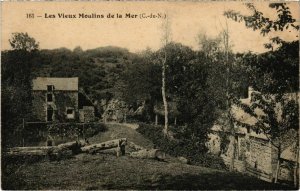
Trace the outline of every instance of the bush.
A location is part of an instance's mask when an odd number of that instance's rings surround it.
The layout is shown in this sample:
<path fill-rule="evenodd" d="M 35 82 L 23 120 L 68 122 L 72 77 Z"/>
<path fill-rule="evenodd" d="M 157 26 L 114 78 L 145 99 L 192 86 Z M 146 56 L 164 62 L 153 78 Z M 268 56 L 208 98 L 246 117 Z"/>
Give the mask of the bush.
<path fill-rule="evenodd" d="M 220 157 L 206 153 L 206 151 L 200 150 L 191 140 L 183 138 L 178 130 L 178 128 L 174 128 L 170 127 L 175 133 L 175 140 L 170 140 L 164 137 L 162 132 L 163 126 L 157 126 L 141 123 L 137 131 L 149 139 L 154 143 L 155 147 L 160 149 L 168 154 L 176 157 L 181 156 L 185 157 L 189 160 L 191 164 L 197 165 L 219 169 L 227 169 L 223 161 Z"/>
<path fill-rule="evenodd" d="M 217 169 L 224 170 L 228 170 L 228 169 L 224 163 L 223 159 L 220 157 L 219 156 L 206 153 L 204 154 L 198 154 L 193 157 L 192 156 L 191 163 L 193 164 L 202 166 Z"/>
<path fill-rule="evenodd" d="M 37 123 L 33 124 L 27 124 L 23 132 L 22 136 L 24 139 L 26 146 L 31 146 L 38 145 L 43 143 L 47 141 L 47 136 L 50 135 L 53 139 L 56 145 L 64 142 L 77 140 L 75 139 L 80 138 L 88 138 L 93 136 L 101 132 L 103 132 L 107 129 L 105 125 L 102 123 L 84 123 L 86 124 L 80 123 L 54 123 L 50 124 L 42 123 Z"/>

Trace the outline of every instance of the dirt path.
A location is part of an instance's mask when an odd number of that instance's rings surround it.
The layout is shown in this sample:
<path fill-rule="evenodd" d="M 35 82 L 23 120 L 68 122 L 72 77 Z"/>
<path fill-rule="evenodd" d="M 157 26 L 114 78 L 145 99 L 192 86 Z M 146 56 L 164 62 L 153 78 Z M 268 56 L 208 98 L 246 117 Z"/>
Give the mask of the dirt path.
<path fill-rule="evenodd" d="M 153 143 L 135 130 L 136 126 L 135 128 L 136 125 L 112 123 L 108 123 L 107 126 L 108 130 L 95 136 L 91 138 L 89 138 L 90 143 L 97 143 L 106 141 L 119 138 L 127 138 L 127 140 L 135 143 L 136 144 L 146 148 L 153 148 Z"/>

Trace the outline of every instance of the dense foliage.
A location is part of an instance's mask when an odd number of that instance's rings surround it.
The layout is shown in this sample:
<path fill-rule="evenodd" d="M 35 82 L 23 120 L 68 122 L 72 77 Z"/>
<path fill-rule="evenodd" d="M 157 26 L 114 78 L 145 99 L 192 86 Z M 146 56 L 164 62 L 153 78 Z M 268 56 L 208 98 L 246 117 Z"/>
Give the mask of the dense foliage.
<path fill-rule="evenodd" d="M 217 169 L 226 169 L 225 165 L 222 159 L 216 156 L 208 154 L 203 154 L 203 150 L 195 145 L 192 139 L 187 139 L 183 132 L 173 127 L 171 130 L 177 134 L 175 136 L 176 140 L 170 140 L 162 135 L 161 131 L 163 127 L 159 126 L 149 125 L 144 123 L 140 123 L 137 131 L 149 139 L 154 143 L 156 148 L 160 149 L 169 154 L 176 157 L 176 156 L 180 157 L 181 156 L 185 157 L 189 160 L 191 164 L 214 168 Z"/>
<path fill-rule="evenodd" d="M 40 123 L 30 123 L 26 124 L 22 133 L 22 137 L 24 138 L 24 142 L 25 146 L 33 146 L 37 144 L 45 143 L 50 138 L 56 145 L 61 143 L 66 142 L 72 141 L 80 139 L 89 138 L 101 132 L 106 131 L 106 126 L 102 123 L 87 123 L 83 124 L 75 123 L 56 123 L 52 124 Z"/>
<path fill-rule="evenodd" d="M 22 127 L 22 119 L 28 119 L 28 120 L 32 117 L 31 106 L 31 101 L 32 97 L 31 92 L 31 62 L 36 54 L 36 52 L 29 52 L 22 50 L 13 50 L 15 51 L 4 52 L 2 53 L 1 74 L 1 107 L 2 137 L 16 137 L 16 132 L 20 131 Z M 9 139 L 2 139 L 2 146 L 9 144 Z"/>

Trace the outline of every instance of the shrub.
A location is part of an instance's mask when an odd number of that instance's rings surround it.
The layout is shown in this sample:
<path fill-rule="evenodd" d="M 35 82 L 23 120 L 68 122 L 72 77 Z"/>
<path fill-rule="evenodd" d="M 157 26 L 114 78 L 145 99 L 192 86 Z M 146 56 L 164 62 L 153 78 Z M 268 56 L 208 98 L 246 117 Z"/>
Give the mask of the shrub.
<path fill-rule="evenodd" d="M 33 124 L 27 124 L 26 128 L 24 129 L 22 137 L 23 137 L 26 145 L 31 146 L 41 144 L 47 140 L 47 136 L 50 135 L 55 143 L 56 144 L 58 144 L 69 141 L 73 141 L 77 139 L 77 138 L 81 138 L 85 137 L 86 138 L 91 137 L 101 132 L 103 132 L 107 129 L 105 125 L 102 123 L 84 123 L 86 124 L 80 123 L 53 123 L 49 124 L 43 123 L 37 123 Z"/>
<path fill-rule="evenodd" d="M 179 128 L 170 127 L 172 131 L 175 131 L 175 140 L 170 140 L 164 137 L 162 132 L 163 126 L 157 126 L 141 123 L 137 131 L 142 134 L 153 142 L 156 148 L 158 148 L 171 155 L 176 157 L 181 156 L 185 157 L 189 160 L 191 164 L 214 168 L 219 169 L 227 169 L 223 161 L 220 157 L 206 153 L 206 150 L 200 150 L 198 146 L 196 145 L 189 139 L 184 138 L 178 130 Z"/>

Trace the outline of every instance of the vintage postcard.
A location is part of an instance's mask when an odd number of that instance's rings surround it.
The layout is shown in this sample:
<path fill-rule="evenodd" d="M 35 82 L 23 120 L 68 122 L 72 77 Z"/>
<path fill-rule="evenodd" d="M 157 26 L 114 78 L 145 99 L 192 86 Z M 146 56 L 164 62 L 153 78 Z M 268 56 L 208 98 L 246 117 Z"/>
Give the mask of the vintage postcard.
<path fill-rule="evenodd" d="M 154 1 L 44 1 L 3 1 L 1 5 L 1 189 L 6 190 L 211 190 L 266 190 L 299 189 L 299 37 L 300 7 L 297 1 L 237 1 Z"/>

